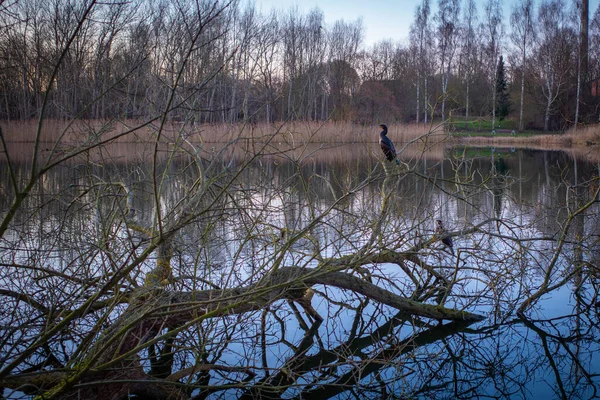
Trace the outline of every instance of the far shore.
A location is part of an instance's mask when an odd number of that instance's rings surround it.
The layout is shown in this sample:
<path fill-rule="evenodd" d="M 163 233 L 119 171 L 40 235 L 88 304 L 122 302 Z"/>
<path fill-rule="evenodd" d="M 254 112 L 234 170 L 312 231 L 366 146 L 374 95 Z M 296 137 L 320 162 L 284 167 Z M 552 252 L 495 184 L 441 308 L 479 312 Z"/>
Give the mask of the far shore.
<path fill-rule="evenodd" d="M 573 157 L 595 163 L 600 163 L 600 124 L 596 124 L 578 128 L 577 130 L 570 130 L 564 133 L 551 133 L 532 135 L 506 134 L 494 135 L 490 133 L 481 134 L 471 133 L 452 136 L 451 142 L 456 145 L 463 145 L 473 147 L 493 147 L 527 149 L 549 151 L 563 151 L 572 154 Z"/>
<path fill-rule="evenodd" d="M 107 140 L 118 143 L 153 143 L 159 136 L 162 143 L 176 142 L 182 138 L 191 143 L 224 143 L 241 139 L 248 142 L 271 140 L 292 144 L 313 143 L 344 144 L 377 142 L 380 130 L 378 124 L 370 125 L 361 125 L 348 122 L 312 122 L 298 121 L 255 124 L 208 124 L 199 125 L 191 123 L 169 122 L 160 129 L 160 123 L 156 121 L 149 123 L 137 120 L 106 120 L 76 121 L 48 120 L 44 122 L 40 141 L 46 143 L 61 143 L 67 145 L 88 145 L 95 141 Z M 580 154 L 600 153 L 600 124 L 587 125 L 561 133 L 520 134 L 509 131 L 496 134 L 480 131 L 465 130 L 448 134 L 443 131 L 441 124 L 424 124 L 390 123 L 388 136 L 398 145 L 412 141 L 430 146 L 445 144 L 484 147 L 508 147 L 544 150 L 573 150 Z M 34 143 L 37 130 L 37 120 L 28 121 L 0 121 L 4 141 L 8 143 Z"/>
<path fill-rule="evenodd" d="M 512 134 L 508 133 L 498 134 L 470 132 L 461 132 L 461 134 L 452 134 L 453 142 L 474 145 L 505 146 L 528 146 L 548 150 L 556 150 L 573 147 L 596 147 L 600 145 L 600 124 L 595 124 L 578 128 L 577 130 L 572 129 L 564 133 L 543 133 L 531 135 Z"/>

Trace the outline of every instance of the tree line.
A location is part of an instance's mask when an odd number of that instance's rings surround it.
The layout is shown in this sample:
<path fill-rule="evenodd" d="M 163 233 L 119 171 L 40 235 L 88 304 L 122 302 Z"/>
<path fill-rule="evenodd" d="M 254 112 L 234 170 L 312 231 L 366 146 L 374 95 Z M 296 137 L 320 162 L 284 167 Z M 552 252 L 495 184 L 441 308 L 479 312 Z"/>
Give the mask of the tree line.
<path fill-rule="evenodd" d="M 425 0 L 416 8 L 407 43 L 392 38 L 367 47 L 364 43 L 365 30 L 361 20 L 326 24 L 324 15 L 318 8 L 303 14 L 296 8 L 259 13 L 255 5 L 234 0 L 168 1 L 137 0 L 96 2 L 92 0 L 46 0 L 0 1 L 0 119 L 25 120 L 39 117 L 101 119 L 144 118 L 166 108 L 171 119 L 202 123 L 271 122 L 285 120 L 331 120 L 373 124 L 383 121 L 428 123 L 434 119 L 446 120 L 491 118 L 495 124 L 507 115 L 518 121 L 519 129 L 560 129 L 599 119 L 600 97 L 596 91 L 600 70 L 600 8 L 590 13 L 588 0 L 518 0 L 509 15 L 510 27 L 505 26 L 500 0 L 486 0 L 483 4 L 470 0 Z"/>

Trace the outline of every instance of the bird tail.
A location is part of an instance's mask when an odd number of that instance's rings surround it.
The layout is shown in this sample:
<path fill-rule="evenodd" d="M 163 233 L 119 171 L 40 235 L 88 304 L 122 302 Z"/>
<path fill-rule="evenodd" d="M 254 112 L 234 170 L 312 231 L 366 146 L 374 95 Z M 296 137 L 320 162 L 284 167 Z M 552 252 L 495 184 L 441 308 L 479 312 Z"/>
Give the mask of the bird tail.
<path fill-rule="evenodd" d="M 399 159 L 396 157 L 395 160 L 396 164 L 399 165 L 400 165 Z"/>

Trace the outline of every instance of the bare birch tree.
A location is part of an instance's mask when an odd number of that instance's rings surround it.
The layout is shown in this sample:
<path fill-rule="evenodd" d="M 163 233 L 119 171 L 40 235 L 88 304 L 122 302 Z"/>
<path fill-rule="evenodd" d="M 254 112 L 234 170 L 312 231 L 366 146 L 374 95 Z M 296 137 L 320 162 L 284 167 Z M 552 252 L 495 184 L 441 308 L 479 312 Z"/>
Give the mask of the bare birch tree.
<path fill-rule="evenodd" d="M 573 9 L 574 15 L 572 19 L 577 22 L 575 29 L 578 35 L 579 50 L 577 54 L 577 72 L 576 95 L 576 100 L 574 122 L 574 129 L 576 129 L 580 119 L 580 106 L 582 94 L 582 86 L 587 82 L 588 60 L 589 14 L 589 0 L 574 0 Z"/>
<path fill-rule="evenodd" d="M 441 116 L 443 121 L 445 121 L 445 109 L 448 93 L 448 83 L 450 79 L 454 56 L 458 45 L 458 39 L 460 32 L 459 26 L 460 4 L 459 0 L 438 0 L 438 12 L 435 18 L 438 22 L 436 33 L 439 56 L 440 70 L 442 91 L 441 108 Z"/>
<path fill-rule="evenodd" d="M 525 78 L 527 57 L 527 53 L 534 41 L 534 29 L 533 20 L 534 12 L 532 0 L 524 0 L 513 6 L 510 20 L 512 29 L 510 36 L 513 43 L 520 52 L 520 70 L 521 74 L 520 91 L 519 122 L 519 129 L 521 132 L 524 128 L 523 121 L 523 116 L 525 89 Z"/>
<path fill-rule="evenodd" d="M 544 126 L 545 131 L 549 131 L 551 117 L 553 113 L 553 107 L 567 83 L 572 64 L 570 64 L 573 46 L 573 31 L 566 27 L 564 5 L 562 0 L 549 0 L 541 3 L 538 15 L 538 35 L 537 54 L 540 61 L 540 71 L 542 82 L 542 94 L 545 101 Z"/>
<path fill-rule="evenodd" d="M 501 42 L 503 34 L 502 11 L 499 0 L 488 0 L 485 5 L 484 10 L 484 29 L 487 33 L 487 38 L 486 54 L 489 61 L 488 67 L 489 69 L 489 74 L 488 78 L 490 83 L 491 95 L 490 97 L 491 101 L 492 126 L 495 130 L 496 116 L 496 67 L 498 62 L 498 58 L 500 54 Z"/>
<path fill-rule="evenodd" d="M 433 50 L 433 41 L 431 29 L 429 26 L 431 12 L 429 0 L 425 0 L 415 9 L 415 18 L 410 31 L 411 42 L 415 44 L 417 54 L 416 59 L 417 64 L 415 66 L 417 73 L 417 80 L 415 84 L 416 94 L 416 122 L 419 122 L 420 116 L 421 104 L 423 104 L 423 119 L 425 124 L 427 124 L 429 111 L 428 84 L 428 78 L 430 63 L 430 56 L 428 56 Z"/>
<path fill-rule="evenodd" d="M 463 14 L 463 22 L 461 28 L 461 49 L 462 69 L 464 73 L 458 75 L 462 76 L 465 84 L 465 91 L 464 95 L 465 103 L 465 119 L 468 120 L 471 106 L 470 100 L 471 88 L 474 74 L 476 69 L 477 59 L 477 47 L 478 43 L 476 35 L 476 28 L 478 24 L 477 9 L 474 0 L 468 0 L 466 7 Z"/>
<path fill-rule="evenodd" d="M 334 119 L 345 120 L 350 116 L 350 105 L 353 94 L 358 90 L 358 75 L 356 71 L 357 64 L 359 57 L 359 49 L 363 39 L 363 29 L 362 20 L 359 19 L 354 22 L 349 23 L 339 20 L 334 23 L 329 34 L 329 53 L 328 57 L 329 71 L 329 85 L 332 91 L 331 95 L 333 102 L 330 106 L 335 112 Z"/>
<path fill-rule="evenodd" d="M 594 14 L 590 24 L 590 55 L 589 59 L 590 65 L 589 70 L 589 74 L 596 83 L 596 94 L 598 91 L 598 85 L 596 77 L 600 76 L 600 5 L 599 5 Z M 597 115 L 597 121 L 600 121 L 600 101 L 596 101 L 596 107 L 595 111 Z"/>
<path fill-rule="evenodd" d="M 281 41 L 279 37 L 279 25 L 276 14 L 273 11 L 271 14 L 263 18 L 254 44 L 253 61 L 258 69 L 257 83 L 261 89 L 263 93 L 261 104 L 264 104 L 265 121 L 269 123 L 273 122 L 275 102 L 277 98 L 276 75 L 277 77 L 277 58 L 279 54 Z"/>

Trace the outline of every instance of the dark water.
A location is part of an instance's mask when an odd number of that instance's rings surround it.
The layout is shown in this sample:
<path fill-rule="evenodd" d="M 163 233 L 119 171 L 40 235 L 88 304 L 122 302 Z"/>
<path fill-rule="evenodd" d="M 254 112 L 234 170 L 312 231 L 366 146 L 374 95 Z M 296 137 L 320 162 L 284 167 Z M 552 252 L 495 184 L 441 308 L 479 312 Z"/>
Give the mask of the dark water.
<path fill-rule="evenodd" d="M 599 312 L 600 243 L 599 166 L 575 159 L 562 152 L 470 148 L 407 150 L 401 167 L 384 166 L 370 144 L 331 148 L 309 147 L 282 154 L 272 147 L 256 158 L 235 148 L 223 153 L 207 148 L 200 164 L 189 154 L 162 153 L 153 169 L 150 149 L 139 148 L 86 156 L 51 169 L 33 189 L 32 196 L 2 239 L 0 253 L 5 268 L 0 276 L 5 289 L 28 294 L 41 303 L 58 307 L 76 304 L 85 295 L 75 282 L 61 276 L 100 279 L 129 263 L 145 246 L 143 239 L 123 228 L 122 216 L 126 211 L 126 189 L 130 190 L 138 221 L 157 221 L 157 203 L 166 225 L 184 213 L 198 213 L 198 218 L 179 230 L 174 241 L 174 291 L 247 286 L 262 279 L 281 254 L 281 266 L 317 267 L 320 259 L 393 250 L 404 252 L 431 238 L 438 218 L 454 233 L 454 256 L 439 241 L 417 249 L 414 256 L 452 283 L 443 298 L 428 268 L 415 264 L 366 263 L 349 271 L 403 297 L 480 314 L 486 318 L 474 324 L 435 321 L 411 316 L 349 291 L 317 284 L 312 304 L 325 321 L 312 321 L 298 305 L 277 299 L 262 311 L 203 321 L 177 336 L 176 369 L 188 368 L 199 356 L 205 363 L 234 367 L 198 376 L 194 392 L 217 398 L 256 396 L 295 398 L 592 398 L 600 395 Z M 2 312 L 3 364 L 31 343 L 31 332 L 44 329 L 35 309 L 7 295 Z M 97 318 L 115 319 L 123 308 L 89 315 L 50 341 L 57 358 L 66 360 Z M 4 216 L 13 195 L 6 164 L 2 161 L 0 207 Z M 140 284 L 154 261 L 150 260 L 120 284 L 122 292 Z M 12 173 L 24 181 L 31 171 L 24 156 Z M 35 327 L 27 334 L 7 327 L 24 321 Z M 202 165 L 205 180 L 199 181 L 198 165 Z M 156 182 L 161 186 L 160 194 L 154 197 Z M 45 274 L 43 267 L 61 274 Z M 308 234 L 291 236 L 306 228 Z M 228 192 L 215 201 L 216 193 Z"/>

